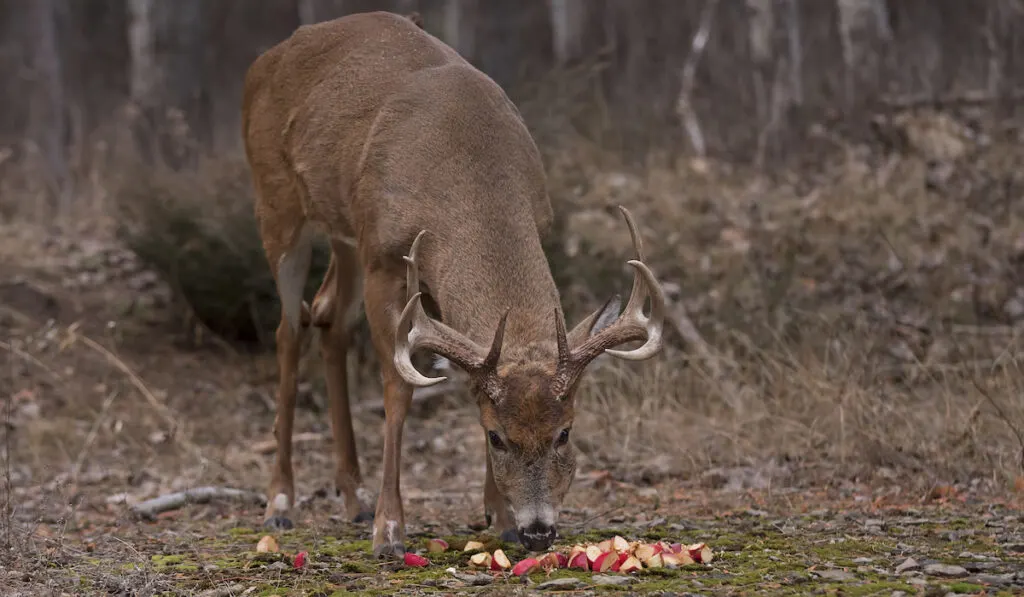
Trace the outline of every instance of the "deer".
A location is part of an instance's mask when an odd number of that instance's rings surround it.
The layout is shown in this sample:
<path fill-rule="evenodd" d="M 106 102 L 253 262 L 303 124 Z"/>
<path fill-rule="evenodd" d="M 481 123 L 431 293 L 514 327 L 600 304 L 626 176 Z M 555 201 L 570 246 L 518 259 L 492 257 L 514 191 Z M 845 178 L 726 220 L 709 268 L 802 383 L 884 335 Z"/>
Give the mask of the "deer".
<path fill-rule="evenodd" d="M 335 454 L 335 492 L 349 521 L 372 524 L 372 551 L 381 560 L 405 555 L 405 516 L 400 488 L 402 437 L 414 390 L 447 380 L 422 374 L 411 361 L 419 349 L 448 360 L 466 374 L 466 389 L 476 403 L 486 444 L 484 519 L 504 540 L 541 552 L 556 541 L 558 515 L 576 472 L 576 457 L 571 441 L 576 391 L 589 364 L 603 354 L 631 361 L 648 360 L 662 350 L 666 297 L 643 255 L 641 236 L 629 210 L 621 207 L 634 248 L 632 292 L 623 311 L 617 294 L 567 332 L 558 290 L 541 243 L 554 219 L 543 162 L 522 115 L 500 86 L 410 17 L 387 12 L 365 12 L 301 27 L 256 58 L 246 72 L 242 105 L 243 146 L 252 177 L 257 227 L 280 301 L 281 318 L 275 334 L 278 377 L 273 432 L 277 446 L 263 523 L 266 528 L 289 529 L 295 501 L 291 454 L 300 346 L 312 326 L 318 328 Z M 362 479 L 353 431 L 346 369 L 351 327 L 362 308 L 379 363 L 384 406 L 382 471 L 376 503 Z M 331 260 L 310 304 L 303 297 L 316 236 L 326 237 Z"/>

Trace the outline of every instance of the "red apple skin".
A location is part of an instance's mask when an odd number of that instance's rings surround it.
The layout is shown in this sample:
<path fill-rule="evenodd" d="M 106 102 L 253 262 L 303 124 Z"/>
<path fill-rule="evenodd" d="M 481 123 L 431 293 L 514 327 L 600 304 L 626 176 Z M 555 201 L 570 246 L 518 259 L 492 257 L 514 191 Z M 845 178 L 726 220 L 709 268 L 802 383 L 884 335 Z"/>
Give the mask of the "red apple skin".
<path fill-rule="evenodd" d="M 493 554 L 491 561 L 491 570 L 498 571 L 507 569 L 511 567 L 511 562 L 501 549 L 497 549 Z"/>
<path fill-rule="evenodd" d="M 660 542 L 653 544 L 654 551 L 655 549 L 654 554 L 659 554 L 663 552 L 664 551 L 664 547 L 663 543 Z"/>
<path fill-rule="evenodd" d="M 448 550 L 449 544 L 445 540 L 438 538 L 432 538 L 427 543 L 427 549 L 428 553 L 441 553 Z"/>
<path fill-rule="evenodd" d="M 406 566 L 417 567 L 424 567 L 429 565 L 429 560 L 422 556 L 415 554 L 411 552 L 406 552 L 404 556 L 404 562 Z"/>
<path fill-rule="evenodd" d="M 592 571 L 597 572 L 605 572 L 612 568 L 612 566 L 617 559 L 617 554 L 610 551 L 601 554 L 594 562 L 591 568 Z"/>
<path fill-rule="evenodd" d="M 611 570 L 617 573 L 622 565 L 627 559 L 631 557 L 627 552 L 623 552 L 618 554 L 615 563 L 612 563 Z"/>
<path fill-rule="evenodd" d="M 683 545 L 679 543 L 673 543 L 671 546 L 671 550 L 672 552 L 677 554 L 682 553 L 683 549 Z"/>
<path fill-rule="evenodd" d="M 540 567 L 540 564 L 538 560 L 534 558 L 525 558 L 519 562 L 513 567 L 512 572 L 513 575 L 520 576 L 526 575 L 533 571 L 536 568 Z"/>
<path fill-rule="evenodd" d="M 555 557 L 559 568 L 565 568 L 568 564 L 568 557 L 566 554 L 559 552 L 555 552 Z"/>
<path fill-rule="evenodd" d="M 585 571 L 589 571 L 590 569 L 589 562 L 585 552 L 578 552 L 568 564 L 568 568 L 573 569 L 579 569 Z"/>
<path fill-rule="evenodd" d="M 597 559 L 601 555 L 606 552 L 601 551 L 596 545 L 590 545 L 586 550 L 586 554 L 590 563 L 592 568 Z"/>
<path fill-rule="evenodd" d="M 631 573 L 636 572 L 642 569 L 642 563 L 634 557 L 630 556 L 619 566 L 619 571 L 623 573 Z"/>

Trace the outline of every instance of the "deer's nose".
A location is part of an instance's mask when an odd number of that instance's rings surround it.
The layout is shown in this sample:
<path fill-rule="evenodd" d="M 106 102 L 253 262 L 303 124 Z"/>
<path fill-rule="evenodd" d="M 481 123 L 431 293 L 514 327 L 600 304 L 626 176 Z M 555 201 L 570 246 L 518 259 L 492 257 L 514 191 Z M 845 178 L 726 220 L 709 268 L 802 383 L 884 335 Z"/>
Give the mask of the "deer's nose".
<path fill-rule="evenodd" d="M 525 548 L 531 551 L 542 551 L 548 549 L 554 542 L 557 536 L 557 529 L 552 525 L 548 525 L 536 520 L 528 526 L 519 528 L 518 533 L 520 541 Z"/>

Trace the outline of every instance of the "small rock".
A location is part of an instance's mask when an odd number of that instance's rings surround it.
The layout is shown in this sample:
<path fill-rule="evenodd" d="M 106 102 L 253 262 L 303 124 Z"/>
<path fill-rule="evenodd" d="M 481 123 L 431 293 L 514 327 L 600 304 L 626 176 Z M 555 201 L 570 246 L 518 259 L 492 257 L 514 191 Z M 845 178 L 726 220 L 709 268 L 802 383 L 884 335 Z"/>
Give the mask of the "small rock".
<path fill-rule="evenodd" d="M 924 568 L 924 572 L 929 575 L 953 578 L 963 577 L 968 575 L 968 571 L 962 566 L 946 564 L 929 564 Z"/>
<path fill-rule="evenodd" d="M 928 580 L 921 578 L 914 577 L 916 578 L 911 578 L 906 581 L 910 584 L 917 586 L 924 586 L 928 584 Z"/>
<path fill-rule="evenodd" d="M 968 579 L 968 581 L 974 583 L 982 585 L 1005 586 L 1014 583 L 1016 574 L 1012 573 L 1008 573 L 1004 574 L 978 574 Z"/>
<path fill-rule="evenodd" d="M 906 560 L 897 566 L 896 566 L 895 571 L 898 575 L 906 571 L 913 570 L 920 568 L 920 564 L 912 558 L 908 557 Z"/>
<path fill-rule="evenodd" d="M 597 574 L 592 577 L 592 580 L 595 585 L 618 586 L 623 586 L 632 583 L 635 579 L 625 576 L 614 576 Z"/>
<path fill-rule="evenodd" d="M 837 569 L 828 569 L 824 570 L 818 570 L 813 573 L 824 579 L 829 580 L 843 582 L 854 580 L 856 576 L 849 572 Z"/>
<path fill-rule="evenodd" d="M 890 597 L 905 597 L 908 595 L 905 591 L 897 590 L 892 592 Z"/>
<path fill-rule="evenodd" d="M 267 566 L 267 570 L 285 570 L 290 568 L 289 565 L 282 561 L 276 561 Z"/>
<path fill-rule="evenodd" d="M 873 562 L 873 558 L 867 557 L 859 557 L 852 560 L 852 563 L 857 564 L 868 564 L 872 562 Z"/>
<path fill-rule="evenodd" d="M 576 578 L 567 577 L 553 579 L 540 583 L 537 587 L 537 589 L 542 590 L 556 589 L 557 590 L 566 590 L 576 588 L 582 585 L 582 581 Z"/>
<path fill-rule="evenodd" d="M 445 570 L 456 579 L 471 586 L 485 586 L 491 584 L 494 578 L 486 574 L 469 574 L 460 572 L 453 568 L 449 568 Z"/>

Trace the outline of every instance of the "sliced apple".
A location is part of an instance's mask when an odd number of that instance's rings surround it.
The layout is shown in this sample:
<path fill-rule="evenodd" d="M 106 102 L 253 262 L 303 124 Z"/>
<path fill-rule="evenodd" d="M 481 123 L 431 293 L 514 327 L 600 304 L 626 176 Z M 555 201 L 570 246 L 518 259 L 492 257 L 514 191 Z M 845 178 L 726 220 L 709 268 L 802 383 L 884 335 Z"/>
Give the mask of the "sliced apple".
<path fill-rule="evenodd" d="M 406 552 L 404 555 L 404 562 L 406 566 L 415 567 L 424 567 L 429 565 L 429 559 L 411 552 Z"/>
<path fill-rule="evenodd" d="M 483 543 L 476 541 L 467 541 L 463 549 L 464 552 L 472 551 L 476 551 L 483 550 L 485 546 Z"/>
<path fill-rule="evenodd" d="M 688 553 L 678 553 L 664 552 L 661 554 L 664 567 L 671 568 L 675 568 L 694 563 L 694 561 Z"/>
<path fill-rule="evenodd" d="M 617 554 L 616 560 L 611 567 L 611 571 L 618 572 L 621 566 L 628 558 L 632 556 L 627 552 L 617 553 L 619 552 L 612 552 Z"/>
<path fill-rule="evenodd" d="M 683 544 L 678 543 L 674 543 L 672 544 L 671 544 L 670 548 L 672 552 L 678 554 L 683 552 L 684 548 Z"/>
<path fill-rule="evenodd" d="M 602 553 L 610 552 L 614 550 L 614 545 L 613 547 L 614 542 L 611 538 L 598 543 L 597 546 Z"/>
<path fill-rule="evenodd" d="M 586 571 L 590 570 L 589 561 L 585 551 L 578 551 L 570 560 L 568 564 L 568 568 L 573 569 L 578 569 Z"/>
<path fill-rule="evenodd" d="M 586 549 L 587 558 L 590 563 L 592 568 L 598 557 L 600 557 L 604 552 L 596 545 L 589 545 Z"/>
<path fill-rule="evenodd" d="M 642 563 L 634 556 L 628 556 L 625 561 L 621 563 L 618 571 L 624 573 L 632 573 L 642 570 Z"/>
<path fill-rule="evenodd" d="M 620 536 L 616 535 L 612 541 L 612 546 L 615 551 L 619 553 L 627 553 L 631 551 L 631 546 L 629 542 Z"/>
<path fill-rule="evenodd" d="M 652 569 L 665 567 L 664 566 L 662 553 L 656 553 L 644 563 L 647 567 Z"/>
<path fill-rule="evenodd" d="M 633 553 L 636 558 L 643 563 L 647 563 L 652 557 L 658 553 L 658 550 L 656 546 L 652 544 L 639 544 Z"/>
<path fill-rule="evenodd" d="M 477 567 L 486 568 L 491 568 L 492 560 L 492 555 L 485 551 L 483 552 L 475 553 L 470 558 L 470 564 Z"/>
<path fill-rule="evenodd" d="M 538 560 L 534 558 L 525 558 L 516 564 L 512 569 L 512 574 L 518 576 L 528 575 L 536 569 L 540 567 L 540 564 Z"/>
<path fill-rule="evenodd" d="M 442 553 L 448 550 L 449 545 L 444 539 L 438 538 L 433 538 L 428 540 L 426 548 L 428 553 Z"/>
<path fill-rule="evenodd" d="M 278 543 L 274 537 L 269 535 L 265 535 L 257 542 L 256 551 L 259 553 L 277 553 L 279 549 Z"/>
<path fill-rule="evenodd" d="M 590 569 L 594 572 L 603 573 L 609 571 L 617 560 L 619 555 L 611 551 L 607 551 L 602 553 L 593 563 Z"/>
<path fill-rule="evenodd" d="M 577 554 L 582 553 L 586 554 L 586 547 L 580 544 L 576 544 L 571 548 L 568 556 L 568 560 L 571 561 L 575 558 Z"/>
<path fill-rule="evenodd" d="M 708 564 L 713 560 L 713 551 L 704 543 L 697 543 L 695 544 L 687 545 L 686 548 L 691 558 L 696 562 Z"/>
<path fill-rule="evenodd" d="M 490 568 L 493 570 L 506 570 L 512 567 L 512 565 L 508 557 L 500 548 L 494 551 Z"/>

